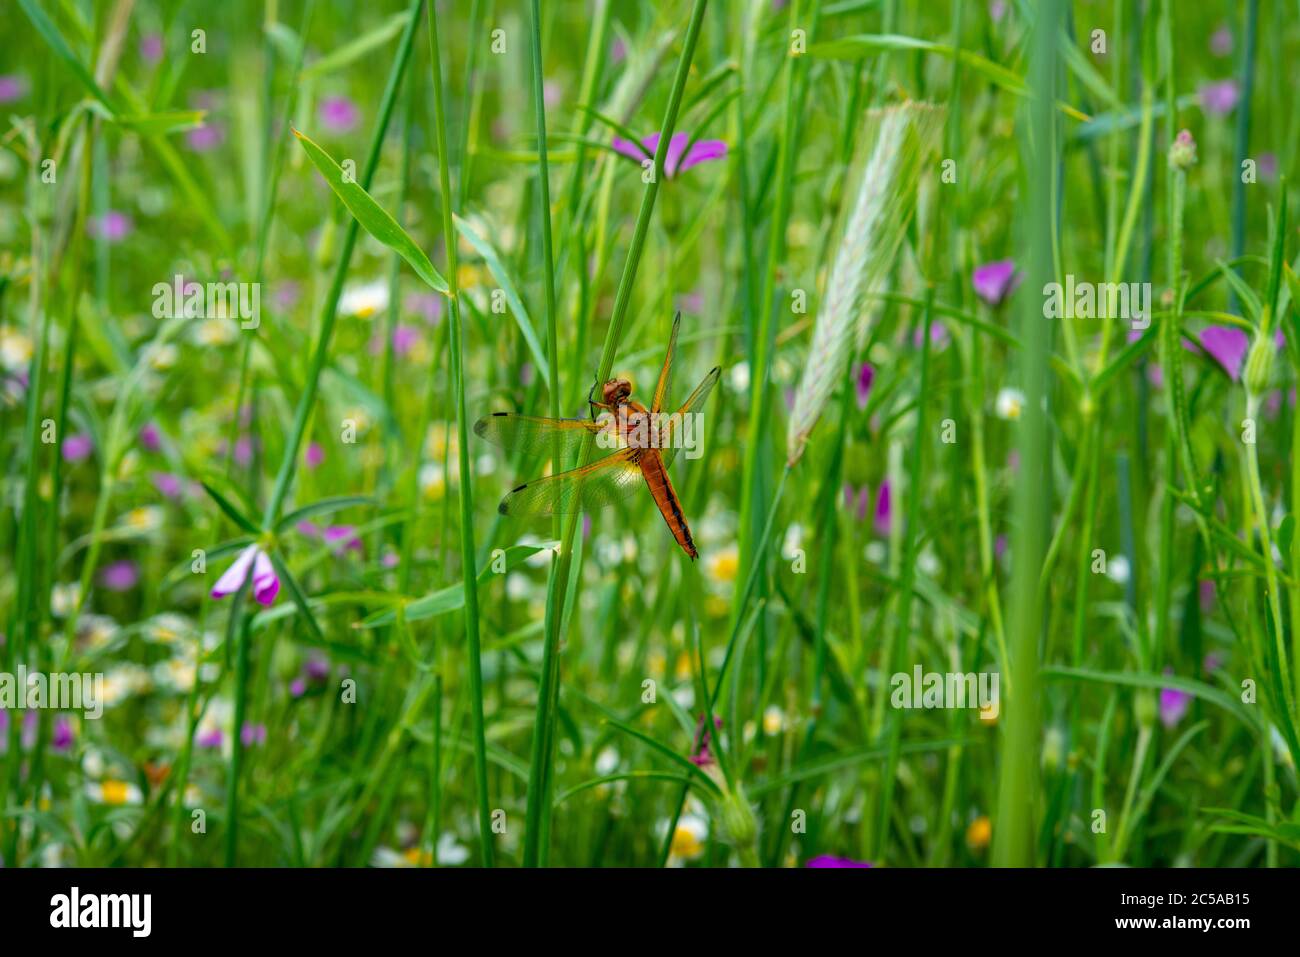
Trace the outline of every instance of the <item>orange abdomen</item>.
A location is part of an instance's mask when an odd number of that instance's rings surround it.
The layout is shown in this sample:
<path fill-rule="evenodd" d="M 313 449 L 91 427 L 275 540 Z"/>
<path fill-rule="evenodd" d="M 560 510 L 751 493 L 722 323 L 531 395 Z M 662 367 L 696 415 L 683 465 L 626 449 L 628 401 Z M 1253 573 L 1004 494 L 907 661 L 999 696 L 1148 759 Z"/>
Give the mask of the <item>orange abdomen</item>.
<path fill-rule="evenodd" d="M 638 463 L 655 502 L 675 539 L 692 560 L 698 558 L 698 552 L 695 546 L 678 498 L 669 478 L 658 449 L 644 449 L 638 459 Z"/>

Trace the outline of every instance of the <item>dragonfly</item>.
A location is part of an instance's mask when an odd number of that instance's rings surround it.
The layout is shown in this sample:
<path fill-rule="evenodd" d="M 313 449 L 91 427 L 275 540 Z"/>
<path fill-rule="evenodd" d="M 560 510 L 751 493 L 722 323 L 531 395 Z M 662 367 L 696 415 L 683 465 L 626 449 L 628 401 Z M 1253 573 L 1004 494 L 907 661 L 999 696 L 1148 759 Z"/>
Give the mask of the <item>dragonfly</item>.
<path fill-rule="evenodd" d="M 526 482 L 513 488 L 500 503 L 497 511 L 506 516 L 543 516 L 597 510 L 621 500 L 643 487 L 647 488 L 676 542 L 693 561 L 699 555 L 668 470 L 683 443 L 682 431 L 688 416 L 700 410 L 720 377 L 720 367 L 713 368 L 674 414 L 663 414 L 663 405 L 670 387 L 681 313 L 675 316 L 667 351 L 649 409 L 632 398 L 632 383 L 621 377 L 594 384 L 588 395 L 590 418 L 552 418 L 504 412 L 491 413 L 475 422 L 474 433 L 498 446 L 534 457 L 571 456 L 588 439 L 618 450 L 586 465 Z M 601 399 L 592 398 L 599 383 Z"/>

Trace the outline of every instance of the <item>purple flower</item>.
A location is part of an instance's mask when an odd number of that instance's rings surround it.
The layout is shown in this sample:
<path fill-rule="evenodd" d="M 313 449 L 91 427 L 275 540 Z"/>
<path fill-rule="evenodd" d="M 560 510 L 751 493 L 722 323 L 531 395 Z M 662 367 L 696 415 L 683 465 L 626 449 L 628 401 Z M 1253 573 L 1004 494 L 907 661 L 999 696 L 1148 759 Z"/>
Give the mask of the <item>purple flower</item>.
<path fill-rule="evenodd" d="M 255 599 L 265 606 L 271 606 L 281 586 L 269 556 L 255 543 L 245 549 L 218 579 L 211 592 L 211 598 L 220 599 L 238 591 L 251 576 L 251 587 Z"/>
<path fill-rule="evenodd" d="M 873 868 L 872 862 L 857 861 L 850 858 L 831 855 L 819 855 L 807 861 L 804 867 L 815 868 Z"/>
<path fill-rule="evenodd" d="M 307 690 L 306 685 L 306 681 L 301 677 L 296 677 L 290 685 L 290 693 L 292 697 L 299 698 L 303 696 Z"/>
<path fill-rule="evenodd" d="M 195 742 L 201 748 L 215 749 L 221 747 L 223 742 L 223 734 L 220 729 L 215 727 L 205 731 L 201 731 L 196 735 Z"/>
<path fill-rule="evenodd" d="M 1209 49 L 1214 56 L 1221 58 L 1226 57 L 1231 54 L 1234 44 L 1233 35 L 1227 24 L 1221 23 L 1211 35 L 1209 41 Z"/>
<path fill-rule="evenodd" d="M 998 306 L 1020 283 L 1022 276 L 1017 271 L 1013 260 L 1007 259 L 986 263 L 976 268 L 972 275 L 973 288 L 978 296 L 991 306 Z"/>
<path fill-rule="evenodd" d="M 846 482 L 844 486 L 844 506 L 855 513 L 856 520 L 860 522 L 865 520 L 870 500 L 870 490 L 865 484 L 855 493 L 851 484 Z"/>
<path fill-rule="evenodd" d="M 265 744 L 267 736 L 267 730 L 265 724 L 256 724 L 246 721 L 241 730 L 241 741 L 244 747 L 248 748 L 257 745 Z"/>
<path fill-rule="evenodd" d="M 110 591 L 117 592 L 127 591 L 135 587 L 139 580 L 139 568 L 135 562 L 128 560 L 122 560 L 108 564 L 102 571 L 100 577 L 100 584 Z"/>
<path fill-rule="evenodd" d="M 216 122 L 210 122 L 205 120 L 202 124 L 187 131 L 186 136 L 186 143 L 191 151 L 201 153 L 210 152 L 220 147 L 224 141 L 225 137 L 224 127 Z"/>
<path fill-rule="evenodd" d="M 158 452 L 161 448 L 161 431 L 155 423 L 149 422 L 142 427 L 139 434 L 140 443 L 145 450 L 152 452 Z"/>
<path fill-rule="evenodd" d="M 1231 112 L 1237 105 L 1239 98 L 1239 90 L 1236 81 L 1231 79 L 1202 85 L 1199 91 L 1199 95 L 1202 107 L 1207 114 L 1217 116 L 1223 116 Z"/>
<path fill-rule="evenodd" d="M 234 451 L 234 459 L 235 463 L 242 467 L 247 466 L 251 461 L 254 448 L 254 443 L 250 436 L 246 435 L 241 435 L 236 441 Z"/>
<path fill-rule="evenodd" d="M 327 659 L 315 657 L 308 660 L 303 667 L 303 673 L 306 678 L 314 683 L 322 683 L 327 680 L 330 674 L 330 666 Z"/>
<path fill-rule="evenodd" d="M 1198 582 L 1198 596 L 1201 609 L 1203 613 L 1209 613 L 1213 607 L 1215 601 L 1217 589 L 1215 581 L 1211 579 L 1205 579 Z"/>
<path fill-rule="evenodd" d="M 406 356 L 418 341 L 420 337 L 418 328 L 413 326 L 398 324 L 394 329 L 392 338 L 394 353 L 400 356 Z"/>
<path fill-rule="evenodd" d="M 316 442 L 310 442 L 304 453 L 304 461 L 307 467 L 313 469 L 317 468 L 323 462 L 324 458 L 323 450 L 320 444 Z"/>
<path fill-rule="evenodd" d="M 1005 0 L 990 0 L 989 7 L 989 14 L 992 21 L 996 23 L 1001 21 L 1004 17 L 1006 13 L 1007 7 Z"/>
<path fill-rule="evenodd" d="M 27 82 L 25 77 L 13 74 L 0 76 L 0 103 L 8 103 L 16 101 L 24 97 L 27 92 Z"/>
<path fill-rule="evenodd" d="M 1217 652 L 1211 651 L 1204 656 L 1202 667 L 1205 672 L 1214 672 L 1220 670 L 1223 666 L 1225 662 L 1223 656 Z"/>
<path fill-rule="evenodd" d="M 160 34 L 148 34 L 141 39 L 139 45 L 139 54 L 144 61 L 151 64 L 158 62 L 163 54 L 163 40 Z"/>
<path fill-rule="evenodd" d="M 1190 693 L 1171 688 L 1161 688 L 1159 700 L 1159 716 L 1161 721 L 1167 729 L 1171 729 L 1179 723 L 1188 709 L 1192 697 Z M 1165 674 L 1172 674 L 1171 669 L 1165 668 Z"/>
<path fill-rule="evenodd" d="M 158 492 L 168 499 L 177 500 L 182 496 L 182 483 L 178 477 L 170 473 L 154 472 L 151 476 L 152 481 Z"/>
<path fill-rule="evenodd" d="M 52 747 L 58 751 L 68 751 L 74 743 L 74 734 L 71 722 L 67 717 L 61 715 L 56 720 L 51 741 Z"/>
<path fill-rule="evenodd" d="M 89 435 L 81 434 L 75 434 L 66 438 L 62 446 L 62 455 L 65 461 L 72 463 L 83 461 L 90 456 L 94 449 L 94 443 Z"/>
<path fill-rule="evenodd" d="M 697 720 L 695 735 L 689 760 L 698 767 L 706 767 L 715 763 L 710 748 L 711 733 L 704 715 L 700 715 Z M 722 720 L 720 716 L 714 716 L 714 727 L 720 729 L 722 725 Z"/>
<path fill-rule="evenodd" d="M 891 520 L 891 491 L 889 479 L 884 479 L 878 491 L 874 519 L 874 528 L 881 537 L 886 537 L 890 534 Z"/>
<path fill-rule="evenodd" d="M 319 119 L 322 125 L 331 132 L 341 134 L 349 132 L 358 124 L 360 116 L 358 108 L 349 98 L 339 96 L 325 98 L 321 101 L 319 109 Z"/>
<path fill-rule="evenodd" d="M 350 550 L 362 551 L 362 543 L 356 533 L 355 525 L 334 525 L 326 528 L 323 533 L 323 538 L 326 543 L 334 546 L 334 550 L 338 555 Z"/>
<path fill-rule="evenodd" d="M 1243 360 L 1249 348 L 1249 338 L 1245 332 L 1233 326 L 1209 326 L 1202 330 L 1200 338 L 1205 350 L 1214 360 L 1220 364 L 1234 382 L 1238 381 Z"/>
<path fill-rule="evenodd" d="M 726 157 L 727 144 L 720 140 L 697 140 L 683 158 L 683 154 L 691 137 L 683 131 L 673 135 L 666 153 L 664 165 L 666 178 L 673 179 L 680 172 L 700 163 Z M 619 137 L 613 138 L 612 145 L 615 151 L 639 163 L 652 159 L 657 148 L 660 134 L 654 133 L 643 138 L 639 144 Z"/>
<path fill-rule="evenodd" d="M 132 230 L 133 223 L 130 217 L 121 211 L 109 210 L 100 216 L 92 217 L 88 224 L 88 232 L 93 236 L 111 243 L 119 242 L 128 236 Z"/>
<path fill-rule="evenodd" d="M 859 368 L 855 381 L 855 385 L 857 405 L 860 411 L 865 409 L 874 379 L 874 368 L 868 363 L 863 363 Z"/>
<path fill-rule="evenodd" d="M 931 326 L 930 337 L 931 346 L 938 349 L 947 343 L 949 336 L 945 325 L 940 322 L 933 322 Z M 923 330 L 919 325 L 913 334 L 913 345 L 916 349 L 923 345 Z"/>

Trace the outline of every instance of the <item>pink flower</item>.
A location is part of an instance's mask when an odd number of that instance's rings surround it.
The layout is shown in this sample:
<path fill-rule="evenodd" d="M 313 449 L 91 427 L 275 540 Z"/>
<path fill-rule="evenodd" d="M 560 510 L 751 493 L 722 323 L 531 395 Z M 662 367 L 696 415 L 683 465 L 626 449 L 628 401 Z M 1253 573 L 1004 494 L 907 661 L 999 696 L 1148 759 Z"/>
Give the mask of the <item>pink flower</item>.
<path fill-rule="evenodd" d="M 221 747 L 223 740 L 223 732 L 218 728 L 212 728 L 208 730 L 199 732 L 196 736 L 195 742 L 200 748 L 216 749 Z"/>
<path fill-rule="evenodd" d="M 334 546 L 334 550 L 338 555 L 350 550 L 362 551 L 362 543 L 356 533 L 355 526 L 349 525 L 328 526 L 323 533 L 323 538 L 326 543 Z"/>
<path fill-rule="evenodd" d="M 403 311 L 414 314 L 431 325 L 436 324 L 442 314 L 442 297 L 434 293 L 411 293 L 403 298 Z"/>
<path fill-rule="evenodd" d="M 888 537 L 891 525 L 891 492 L 890 483 L 888 479 L 882 482 L 878 492 L 874 520 L 874 526 L 877 533 L 882 537 Z"/>
<path fill-rule="evenodd" d="M 1249 348 L 1249 338 L 1243 330 L 1230 326 L 1209 326 L 1202 330 L 1200 338 L 1205 350 L 1214 360 L 1220 364 L 1234 382 L 1238 381 L 1243 360 Z M 1185 341 L 1184 348 L 1191 348 Z"/>
<path fill-rule="evenodd" d="M 710 746 L 711 733 L 704 715 L 700 715 L 697 720 L 695 735 L 689 760 L 698 767 L 707 767 L 713 764 L 715 760 L 711 753 Z M 718 716 L 714 716 L 714 722 L 715 728 L 722 728 L 722 719 Z"/>
<path fill-rule="evenodd" d="M 309 444 L 304 452 L 304 461 L 307 467 L 313 469 L 317 468 L 324 460 L 323 450 L 320 444 L 314 441 Z"/>
<path fill-rule="evenodd" d="M 163 54 L 163 40 L 160 34 L 148 34 L 141 39 L 139 45 L 139 53 L 144 62 L 152 64 L 158 62 Z"/>
<path fill-rule="evenodd" d="M 1221 58 L 1226 57 L 1231 54 L 1234 44 L 1233 35 L 1227 24 L 1221 23 L 1211 35 L 1209 41 L 1209 49 L 1214 56 Z"/>
<path fill-rule="evenodd" d="M 1159 713 L 1160 719 L 1167 729 L 1171 729 L 1178 724 L 1187 712 L 1192 696 L 1188 693 L 1180 690 L 1169 688 L 1163 688 L 1160 693 L 1159 702 Z M 1167 668 L 1165 673 L 1169 673 Z"/>
<path fill-rule="evenodd" d="M 52 747 L 58 751 L 68 751 L 73 745 L 75 738 L 71 721 L 65 716 L 60 715 L 56 720 L 51 741 Z"/>
<path fill-rule="evenodd" d="M 724 158 L 727 152 L 727 144 L 720 140 L 697 140 L 683 158 L 690 137 L 685 131 L 674 134 L 669 144 L 664 161 L 665 175 L 670 179 L 675 178 L 677 174 L 703 162 Z M 660 134 L 654 133 L 643 138 L 639 144 L 619 137 L 613 138 L 612 145 L 615 151 L 639 163 L 652 159 L 659 142 Z"/>
<path fill-rule="evenodd" d="M 870 490 L 865 484 L 855 493 L 851 484 L 846 482 L 843 490 L 845 509 L 855 511 L 856 520 L 860 522 L 865 520 L 870 498 Z"/>
<path fill-rule="evenodd" d="M 115 592 L 125 592 L 136 586 L 139 580 L 139 570 L 137 564 L 129 560 L 121 560 L 105 566 L 100 575 L 100 582 L 107 590 Z"/>
<path fill-rule="evenodd" d="M 863 363 L 859 368 L 855 381 L 856 401 L 860 411 L 865 409 L 874 379 L 874 369 L 869 363 Z"/>
<path fill-rule="evenodd" d="M 322 125 L 331 132 L 341 134 L 349 132 L 358 124 L 360 117 L 359 109 L 350 99 L 340 96 L 326 98 L 322 100 L 319 109 L 319 118 Z"/>
<path fill-rule="evenodd" d="M 247 546 L 221 576 L 211 591 L 211 598 L 219 599 L 235 593 L 248 581 L 251 573 L 251 587 L 255 599 L 264 606 L 271 606 L 281 586 L 269 556 L 256 544 Z"/>
<path fill-rule="evenodd" d="M 94 443 L 90 435 L 80 434 L 74 434 L 65 439 L 62 446 L 62 455 L 65 461 L 72 463 L 83 461 L 91 455 L 94 449 Z"/>
<path fill-rule="evenodd" d="M 267 730 L 265 724 L 255 724 L 250 722 L 246 722 L 241 729 L 241 741 L 244 747 L 248 748 L 257 745 L 265 744 L 267 737 Z"/>
<path fill-rule="evenodd" d="M 1207 114 L 1217 116 L 1223 116 L 1231 112 L 1237 105 L 1239 98 L 1239 90 L 1236 81 L 1231 79 L 1202 85 L 1199 91 L 1199 95 L 1202 107 Z"/>
<path fill-rule="evenodd" d="M 2 75 L 0 79 L 0 103 L 11 103 L 23 98 L 27 93 L 28 86 L 25 77 L 17 75 Z"/>
<path fill-rule="evenodd" d="M 133 223 L 130 217 L 121 211 L 109 210 L 100 216 L 92 217 L 88 224 L 88 231 L 93 237 L 100 238 L 110 243 L 116 243 L 126 238 L 133 229 Z"/>
<path fill-rule="evenodd" d="M 972 275 L 972 284 L 977 295 L 991 306 L 1000 305 L 1020 283 L 1022 276 L 1017 271 L 1013 260 L 1007 259 L 986 263 L 976 268 Z"/>
<path fill-rule="evenodd" d="M 859 861 L 848 858 L 831 855 L 819 855 L 807 861 L 804 867 L 813 868 L 870 868 L 874 866 L 871 862 Z"/>
<path fill-rule="evenodd" d="M 144 425 L 141 429 L 139 435 L 141 445 L 146 451 L 155 452 L 160 450 L 161 446 L 161 431 L 155 423 L 149 422 Z"/>
<path fill-rule="evenodd" d="M 154 472 L 151 477 L 153 483 L 158 492 L 168 499 L 177 500 L 182 496 L 182 483 L 178 477 L 170 473 Z"/>

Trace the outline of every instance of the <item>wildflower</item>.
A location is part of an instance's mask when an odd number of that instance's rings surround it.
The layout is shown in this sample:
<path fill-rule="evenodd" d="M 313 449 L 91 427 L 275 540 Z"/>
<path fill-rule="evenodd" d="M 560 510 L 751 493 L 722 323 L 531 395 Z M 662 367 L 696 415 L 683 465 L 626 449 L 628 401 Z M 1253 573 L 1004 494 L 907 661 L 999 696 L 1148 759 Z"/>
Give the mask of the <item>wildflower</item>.
<path fill-rule="evenodd" d="M 981 815 L 971 822 L 966 833 L 966 840 L 969 847 L 974 851 L 981 851 L 988 847 L 991 836 L 991 823 L 987 816 Z"/>
<path fill-rule="evenodd" d="M 1209 37 L 1209 50 L 1216 57 L 1221 58 L 1229 56 L 1233 50 L 1234 42 L 1233 34 L 1226 23 L 1221 23 Z"/>
<path fill-rule="evenodd" d="M 107 778 L 101 781 L 87 783 L 86 791 L 89 798 L 97 803 L 118 806 L 139 804 L 142 800 L 142 793 L 137 785 L 113 778 Z"/>
<path fill-rule="evenodd" d="M 257 724 L 246 721 L 241 730 L 240 738 L 242 743 L 245 748 L 265 744 L 267 737 L 267 729 L 265 724 Z"/>
<path fill-rule="evenodd" d="M 0 75 L 0 103 L 10 103 L 18 100 L 26 96 L 28 87 L 26 79 L 20 75 Z"/>
<path fill-rule="evenodd" d="M 685 131 L 674 134 L 669 144 L 664 161 L 664 172 L 668 179 L 674 179 L 678 173 L 703 162 L 724 158 L 727 152 L 727 144 L 720 140 L 697 140 L 683 158 L 690 136 Z M 652 159 L 659 143 L 660 134 L 654 133 L 642 138 L 639 144 L 619 137 L 613 137 L 612 145 L 615 151 L 639 163 Z"/>
<path fill-rule="evenodd" d="M 128 560 L 121 560 L 105 566 L 100 575 L 100 582 L 102 586 L 110 591 L 117 592 L 127 591 L 135 587 L 139 580 L 139 567 L 135 562 Z"/>
<path fill-rule="evenodd" d="M 870 489 L 864 484 L 855 495 L 852 485 L 847 482 L 844 487 L 844 500 L 845 508 L 851 510 L 856 508 L 855 515 L 857 521 L 861 522 L 865 519 L 870 498 Z"/>
<path fill-rule="evenodd" d="M 356 532 L 355 526 L 349 525 L 338 525 L 325 528 L 322 537 L 326 543 L 332 545 L 336 554 L 342 554 L 349 550 L 362 551 L 363 546 Z"/>
<path fill-rule="evenodd" d="M 891 502 L 891 485 L 888 479 L 885 479 L 878 490 L 874 518 L 874 527 L 877 534 L 882 537 L 888 537 L 890 532 L 892 511 Z"/>
<path fill-rule="evenodd" d="M 716 551 L 706 560 L 707 575 L 716 582 L 734 582 L 738 573 L 739 559 L 737 550 L 734 546 L 726 549 Z"/>
<path fill-rule="evenodd" d="M 403 310 L 420 318 L 430 325 L 434 325 L 439 321 L 442 311 L 442 297 L 433 293 L 408 293 L 403 300 Z"/>
<path fill-rule="evenodd" d="M 699 814 L 683 814 L 679 819 L 670 844 L 670 862 L 680 866 L 681 862 L 697 859 L 702 856 L 708 836 L 708 826 L 706 820 Z"/>
<path fill-rule="evenodd" d="M 1190 693 L 1172 688 L 1162 688 L 1159 697 L 1159 716 L 1161 721 L 1167 729 L 1171 729 L 1177 725 L 1187 712 L 1192 697 Z M 1172 672 L 1166 669 L 1166 675 Z"/>
<path fill-rule="evenodd" d="M 1202 108 L 1207 114 L 1215 116 L 1223 116 L 1231 112 L 1237 105 L 1239 98 L 1239 90 L 1236 81 L 1231 79 L 1203 85 L 1198 92 Z"/>
<path fill-rule="evenodd" d="M 1007 259 L 986 263 L 976 268 L 972 275 L 972 283 L 976 294 L 990 306 L 998 306 L 1017 288 L 1023 278 L 1016 268 L 1013 260 Z"/>
<path fill-rule="evenodd" d="M 146 63 L 153 64 L 158 62 L 163 54 L 163 40 L 161 35 L 154 33 L 142 37 L 139 44 L 139 55 Z"/>
<path fill-rule="evenodd" d="M 317 468 L 323 462 L 324 458 L 323 447 L 317 442 L 310 442 L 304 452 L 304 462 L 307 467 L 313 469 Z"/>
<path fill-rule="evenodd" d="M 1168 161 L 1170 166 L 1177 169 L 1186 169 L 1195 164 L 1197 158 L 1195 141 L 1190 132 L 1185 129 L 1178 133 L 1168 152 Z"/>
<path fill-rule="evenodd" d="M 692 748 L 689 760 L 697 766 L 703 768 L 708 767 L 714 764 L 714 758 L 710 749 L 711 732 L 706 726 L 706 719 L 704 715 L 700 715 L 697 722 Z M 720 729 L 722 725 L 722 720 L 720 716 L 714 716 L 714 727 Z"/>
<path fill-rule="evenodd" d="M 855 378 L 855 386 L 857 406 L 860 411 L 865 409 L 874 379 L 875 369 L 868 363 L 862 363 Z"/>
<path fill-rule="evenodd" d="M 771 705 L 763 712 L 763 732 L 769 736 L 774 736 L 780 733 L 783 729 L 785 725 L 785 716 L 781 708 L 775 705 Z"/>
<path fill-rule="evenodd" d="M 66 462 L 75 463 L 82 461 L 90 456 L 94 449 L 93 439 L 87 434 L 75 434 L 66 438 L 62 446 L 62 456 Z"/>
<path fill-rule="evenodd" d="M 88 224 L 88 231 L 94 237 L 102 239 L 110 243 L 116 243 L 126 238 L 131 232 L 133 228 L 133 223 L 130 217 L 121 211 L 109 210 L 100 216 L 92 217 Z"/>
<path fill-rule="evenodd" d="M 281 586 L 269 556 L 259 545 L 253 544 L 244 549 L 218 580 L 211 592 L 211 597 L 219 599 L 236 592 L 251 578 L 252 593 L 259 603 L 269 607 L 273 602 Z"/>
<path fill-rule="evenodd" d="M 6 370 L 25 370 L 31 360 L 33 353 L 32 339 L 18 330 L 7 326 L 0 329 L 0 363 Z"/>
<path fill-rule="evenodd" d="M 360 112 L 355 103 L 346 97 L 340 96 L 335 96 L 322 99 L 319 109 L 319 119 L 322 125 L 332 133 L 341 134 L 347 133 L 356 127 L 360 119 Z"/>
<path fill-rule="evenodd" d="M 198 731 L 195 738 L 195 743 L 198 747 L 210 749 L 220 749 L 224 740 L 224 736 L 222 731 L 219 727 L 209 726 Z"/>
<path fill-rule="evenodd" d="M 345 291 L 340 299 L 338 312 L 343 315 L 361 318 L 368 318 L 387 308 L 389 304 L 389 284 L 383 280 L 377 280 L 366 284 L 352 287 Z"/>
<path fill-rule="evenodd" d="M 460 843 L 452 832 L 444 832 L 439 838 L 437 849 L 437 859 L 441 865 L 455 866 L 463 863 L 469 859 L 470 853 L 469 849 Z"/>
<path fill-rule="evenodd" d="M 805 863 L 805 867 L 812 868 L 870 868 L 874 866 L 872 862 L 858 861 L 850 858 L 831 855 L 819 855 L 810 859 Z"/>
<path fill-rule="evenodd" d="M 1234 382 L 1238 381 L 1241 373 L 1242 361 L 1248 350 L 1250 341 L 1246 333 L 1238 328 L 1230 326 L 1210 326 L 1202 330 L 1200 338 L 1205 351 L 1220 365 Z"/>
<path fill-rule="evenodd" d="M 50 745 L 57 751 L 65 752 L 71 749 L 75 739 L 72 723 L 68 717 L 60 715 L 56 720 Z"/>
<path fill-rule="evenodd" d="M 154 472 L 150 475 L 154 486 L 160 494 L 169 499 L 176 500 L 180 499 L 183 489 L 181 479 L 170 473 Z"/>
<path fill-rule="evenodd" d="M 149 422 L 142 427 L 139 434 L 140 444 L 146 451 L 155 452 L 161 450 L 161 431 L 155 423 Z"/>
<path fill-rule="evenodd" d="M 1024 394 L 1021 390 L 1010 387 L 1004 387 L 999 392 L 995 401 L 995 411 L 999 418 L 1010 421 L 1017 421 L 1020 417 L 1026 400 Z"/>

